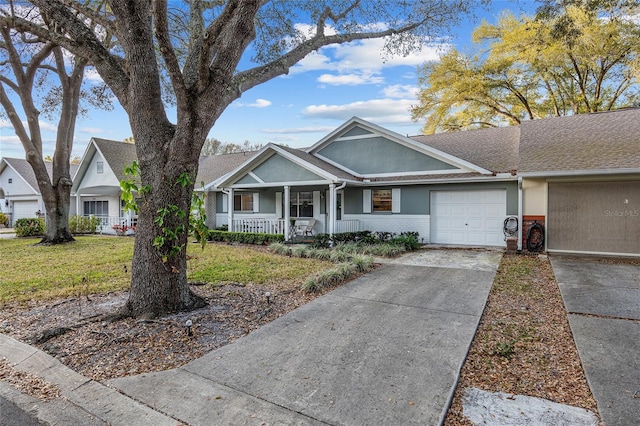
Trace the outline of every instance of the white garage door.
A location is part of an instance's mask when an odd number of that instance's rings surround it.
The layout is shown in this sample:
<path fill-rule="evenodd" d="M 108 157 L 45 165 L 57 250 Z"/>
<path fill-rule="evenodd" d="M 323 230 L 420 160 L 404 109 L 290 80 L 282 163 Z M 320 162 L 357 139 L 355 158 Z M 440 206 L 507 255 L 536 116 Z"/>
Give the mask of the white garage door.
<path fill-rule="evenodd" d="M 467 191 L 431 191 L 431 243 L 488 246 L 505 246 L 503 230 L 503 223 L 506 216 L 506 190 L 471 190 Z"/>
<path fill-rule="evenodd" d="M 21 218 L 35 218 L 38 210 L 39 206 L 37 201 L 13 201 L 13 212 L 12 219 L 15 224 L 15 221 Z"/>

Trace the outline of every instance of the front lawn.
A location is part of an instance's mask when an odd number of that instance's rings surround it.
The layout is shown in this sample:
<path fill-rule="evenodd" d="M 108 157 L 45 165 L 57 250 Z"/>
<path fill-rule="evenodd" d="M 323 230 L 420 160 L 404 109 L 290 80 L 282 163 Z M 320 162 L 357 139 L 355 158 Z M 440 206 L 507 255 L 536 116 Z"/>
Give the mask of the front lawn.
<path fill-rule="evenodd" d="M 38 239 L 0 239 L 0 305 L 13 301 L 40 300 L 121 290 L 129 287 L 134 239 L 127 237 L 93 236 L 79 236 L 74 243 L 58 246 L 37 246 Z M 317 260 L 282 257 L 262 250 L 225 245 L 209 244 L 202 250 L 195 244 L 188 247 L 190 258 L 188 269 L 189 281 L 217 283 L 228 282 L 267 284 L 271 285 L 301 283 L 310 275 L 331 266 L 331 263 Z"/>

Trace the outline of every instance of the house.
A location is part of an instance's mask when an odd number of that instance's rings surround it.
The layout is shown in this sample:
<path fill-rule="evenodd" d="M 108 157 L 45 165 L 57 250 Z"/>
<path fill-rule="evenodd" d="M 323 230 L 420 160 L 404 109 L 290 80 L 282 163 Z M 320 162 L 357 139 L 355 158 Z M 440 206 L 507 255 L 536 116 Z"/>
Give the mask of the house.
<path fill-rule="evenodd" d="M 333 233 L 363 230 L 393 232 L 416 231 L 423 243 L 483 246 L 505 246 L 504 227 L 506 220 L 518 219 L 518 248 L 527 249 L 532 241 L 530 231 L 540 225 L 543 250 L 556 252 L 640 255 L 640 108 L 528 121 L 519 126 L 407 137 L 356 117 L 350 119 L 309 148 L 299 149 L 269 144 L 257 152 L 201 157 L 195 190 L 206 192 L 207 225 L 212 228 L 224 225 L 235 231 L 281 233 L 289 240 L 298 230 L 293 223 L 313 225 L 313 233 Z M 73 183 L 80 214 L 96 214 L 109 218 L 108 223 L 128 220 L 121 208 L 119 181 L 123 176 L 122 170 L 135 159 L 135 147 L 121 142 L 92 139 Z"/>
<path fill-rule="evenodd" d="M 232 231 L 261 230 L 284 233 L 287 240 L 294 231 L 290 227 L 292 220 L 314 220 L 316 233 L 331 233 L 362 230 L 395 232 L 416 231 L 424 243 L 504 246 L 503 223 L 508 216 L 518 214 L 517 158 L 518 128 L 492 129 L 411 139 L 355 117 L 342 125 L 308 149 L 296 149 L 269 144 L 228 174 L 209 184 L 207 188 L 221 190 L 223 195 L 217 205 L 217 223 L 227 223 Z"/>
<path fill-rule="evenodd" d="M 115 233 L 112 226 L 119 225 L 134 225 L 136 219 L 132 212 L 125 212 L 121 196 L 120 182 L 128 177 L 124 173 L 125 168 L 137 160 L 135 144 L 97 138 L 92 138 L 81 159 L 79 167 L 74 179 L 72 192 L 76 197 L 76 211 L 85 216 L 95 216 L 101 218 L 100 231 L 106 233 Z M 201 188 L 201 183 L 215 180 L 244 161 L 250 153 L 233 154 L 212 156 L 204 156 L 200 158 L 199 170 L 196 182 L 196 189 Z M 216 193 L 212 192 L 207 200 L 207 209 L 215 212 Z M 206 224 L 212 228 L 216 227 L 215 214 L 212 214 Z"/>
<path fill-rule="evenodd" d="M 625 255 L 640 255 L 640 109 L 625 109 L 616 111 L 553 118 L 523 122 L 521 126 L 518 175 L 522 189 L 522 203 L 521 210 L 525 228 L 524 240 L 526 248 L 526 227 L 535 222 L 543 224 L 546 231 L 546 251 L 559 252 Z"/>
<path fill-rule="evenodd" d="M 44 216 L 45 210 L 43 199 L 38 186 L 36 177 L 31 166 L 25 159 L 9 158 L 2 158 L 0 161 L 0 210 L 9 217 L 10 227 L 14 224 L 16 220 L 23 218 L 33 218 L 41 214 Z M 45 162 L 50 178 L 52 175 L 52 162 Z M 70 173 L 72 177 L 77 169 L 77 165 L 73 164 L 70 167 Z M 73 202 L 69 214 L 75 214 L 74 204 Z"/>

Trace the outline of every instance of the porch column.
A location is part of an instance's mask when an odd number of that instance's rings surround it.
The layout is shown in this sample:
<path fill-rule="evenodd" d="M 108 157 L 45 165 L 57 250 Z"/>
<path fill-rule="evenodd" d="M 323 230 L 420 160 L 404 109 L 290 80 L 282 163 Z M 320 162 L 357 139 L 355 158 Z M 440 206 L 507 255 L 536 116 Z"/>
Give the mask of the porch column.
<path fill-rule="evenodd" d="M 234 192 L 233 188 L 229 188 L 227 193 L 228 197 L 227 203 L 228 225 L 228 230 L 232 232 L 235 232 L 233 224 L 233 220 L 234 200 Z"/>
<path fill-rule="evenodd" d="M 290 207 L 289 209 L 290 201 L 290 186 L 284 186 L 284 235 L 285 241 L 290 241 Z"/>
<path fill-rule="evenodd" d="M 328 230 L 329 235 L 333 235 L 335 233 L 336 223 L 336 218 L 337 214 L 336 209 L 337 205 L 336 200 L 336 195 L 335 184 L 331 183 L 329 186 L 329 212 L 328 219 L 329 223 Z"/>

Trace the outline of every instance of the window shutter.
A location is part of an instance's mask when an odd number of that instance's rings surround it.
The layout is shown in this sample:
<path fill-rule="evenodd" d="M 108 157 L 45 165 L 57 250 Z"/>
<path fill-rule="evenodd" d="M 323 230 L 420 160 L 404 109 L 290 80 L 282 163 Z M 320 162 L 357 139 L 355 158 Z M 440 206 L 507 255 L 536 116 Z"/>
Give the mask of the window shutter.
<path fill-rule="evenodd" d="M 283 217 L 283 213 L 282 204 L 283 204 L 282 197 L 282 192 L 276 192 L 275 195 L 275 199 L 276 207 L 275 205 L 276 211 L 276 218 L 281 218 Z"/>
<path fill-rule="evenodd" d="M 253 192 L 253 211 L 254 213 L 258 213 L 260 211 L 259 206 L 259 193 L 255 192 L 254 194 Z"/>
<path fill-rule="evenodd" d="M 401 211 L 401 188 L 393 188 L 392 191 L 392 213 L 400 213 Z"/>
<path fill-rule="evenodd" d="M 222 212 L 228 212 L 228 204 L 229 206 L 228 197 L 229 199 L 228 195 L 229 194 L 223 193 L 222 200 Z"/>
<path fill-rule="evenodd" d="M 364 189 L 363 192 L 363 213 L 371 213 L 372 209 L 372 193 L 371 189 Z"/>

